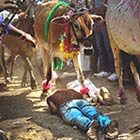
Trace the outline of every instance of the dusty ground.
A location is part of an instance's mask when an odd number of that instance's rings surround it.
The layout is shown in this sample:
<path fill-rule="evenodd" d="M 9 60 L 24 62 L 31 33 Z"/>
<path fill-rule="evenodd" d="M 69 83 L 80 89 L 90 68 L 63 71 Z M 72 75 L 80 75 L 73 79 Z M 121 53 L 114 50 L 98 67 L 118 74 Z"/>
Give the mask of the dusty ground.
<path fill-rule="evenodd" d="M 11 139 L 12 140 L 86 140 L 86 136 L 85 133 L 74 127 L 68 125 L 64 123 L 61 119 L 56 116 L 50 114 L 48 107 L 44 100 L 40 101 L 40 95 L 42 91 L 41 85 L 41 81 L 40 75 L 36 69 L 35 73 L 38 84 L 38 88 L 32 91 L 30 87 L 22 88 L 20 85 L 23 69 L 21 60 L 19 59 L 16 64 L 16 68 L 14 70 L 14 80 L 12 83 L 8 84 L 6 88 L 0 92 L 0 128 L 6 131 Z M 119 90 L 117 82 L 110 82 L 105 79 L 101 79 L 95 78 L 92 74 L 88 73 L 87 76 L 97 87 L 104 86 L 108 88 L 112 95 L 116 103 L 112 106 L 96 106 L 100 111 L 108 115 L 113 119 L 116 119 L 119 123 L 120 136 L 119 136 L 118 140 L 140 140 L 140 131 L 134 132 L 136 133 L 131 134 L 132 130 L 130 129 L 138 125 L 140 128 L 140 105 L 137 101 L 135 95 L 135 91 L 134 86 L 126 85 L 126 89 L 128 101 L 126 105 L 122 105 L 119 103 L 118 96 Z M 69 82 L 75 79 L 76 77 L 72 67 L 66 67 L 63 72 L 64 73 L 60 72 L 61 83 L 64 85 Z M 100 140 L 104 140 L 101 137 Z"/>

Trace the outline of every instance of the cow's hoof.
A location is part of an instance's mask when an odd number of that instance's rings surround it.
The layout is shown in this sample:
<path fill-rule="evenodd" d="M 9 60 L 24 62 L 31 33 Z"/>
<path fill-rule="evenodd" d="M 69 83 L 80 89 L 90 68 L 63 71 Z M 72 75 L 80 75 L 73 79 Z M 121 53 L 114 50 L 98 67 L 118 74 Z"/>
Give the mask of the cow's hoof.
<path fill-rule="evenodd" d="M 121 105 L 122 104 L 126 104 L 127 102 L 127 98 L 125 97 L 121 97 L 120 100 Z"/>
<path fill-rule="evenodd" d="M 31 89 L 36 89 L 37 88 L 37 84 L 36 83 L 32 83 L 34 84 L 31 84 Z"/>
<path fill-rule="evenodd" d="M 31 82 L 30 80 L 31 85 L 30 85 L 32 89 L 36 89 L 37 88 L 37 84 L 35 79 L 31 79 Z"/>
<path fill-rule="evenodd" d="M 140 104 L 140 96 L 137 95 L 137 100 Z"/>
<path fill-rule="evenodd" d="M 137 87 L 137 95 L 136 93 L 137 97 L 137 100 L 140 104 L 140 87 Z"/>

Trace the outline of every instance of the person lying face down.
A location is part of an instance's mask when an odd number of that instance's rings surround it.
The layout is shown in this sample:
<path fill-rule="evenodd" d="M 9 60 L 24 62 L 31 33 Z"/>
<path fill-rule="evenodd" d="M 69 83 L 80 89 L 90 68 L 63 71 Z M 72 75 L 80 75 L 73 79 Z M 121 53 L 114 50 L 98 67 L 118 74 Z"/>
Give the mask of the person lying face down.
<path fill-rule="evenodd" d="M 83 99 L 82 95 L 78 92 L 72 89 L 63 89 L 59 90 L 60 89 L 56 90 L 52 93 L 46 99 L 46 101 L 52 114 L 54 114 L 60 117 L 68 124 L 75 125 L 80 128 L 84 131 L 86 132 L 88 139 L 93 140 L 98 140 L 97 135 L 98 137 L 98 131 L 101 130 L 105 135 L 105 139 L 109 140 L 114 139 L 118 136 L 119 132 L 118 128 L 118 124 L 117 121 L 113 120 L 108 116 L 104 115 L 97 110 L 94 106 L 90 104 L 87 100 Z"/>

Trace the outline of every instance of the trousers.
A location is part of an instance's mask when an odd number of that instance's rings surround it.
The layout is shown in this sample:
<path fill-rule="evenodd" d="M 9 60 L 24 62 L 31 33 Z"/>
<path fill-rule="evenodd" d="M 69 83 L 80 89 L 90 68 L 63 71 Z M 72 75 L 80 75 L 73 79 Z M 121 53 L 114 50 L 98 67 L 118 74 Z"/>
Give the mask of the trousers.
<path fill-rule="evenodd" d="M 72 100 L 65 103 L 60 106 L 59 111 L 64 121 L 69 124 L 74 125 L 75 125 L 83 130 L 88 130 L 88 129 L 95 120 L 97 120 L 99 122 L 101 129 L 105 129 L 107 126 L 111 121 L 111 119 L 107 116 L 104 115 L 98 112 L 94 106 L 93 106 L 87 101 L 83 99 L 74 99 L 76 100 Z"/>

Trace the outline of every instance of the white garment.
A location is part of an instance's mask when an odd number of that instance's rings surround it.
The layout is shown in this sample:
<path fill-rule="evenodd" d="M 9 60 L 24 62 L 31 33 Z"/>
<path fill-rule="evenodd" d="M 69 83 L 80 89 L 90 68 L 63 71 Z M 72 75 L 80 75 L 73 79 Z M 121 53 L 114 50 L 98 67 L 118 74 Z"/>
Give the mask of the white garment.
<path fill-rule="evenodd" d="M 4 19 L 7 18 L 10 13 L 9 11 L 5 10 L 4 10 L 0 12 L 0 17 L 1 15 Z M 15 15 L 11 22 L 17 21 L 19 18 L 17 14 L 15 14 Z M 10 18 L 10 17 L 9 16 L 9 18 Z"/>
<path fill-rule="evenodd" d="M 94 76 L 102 78 L 104 77 L 108 77 L 110 73 L 108 72 L 107 72 L 102 71 L 98 73 L 94 73 Z"/>
<path fill-rule="evenodd" d="M 119 78 L 118 77 L 116 73 L 112 73 L 107 79 L 111 81 L 115 81 Z"/>

